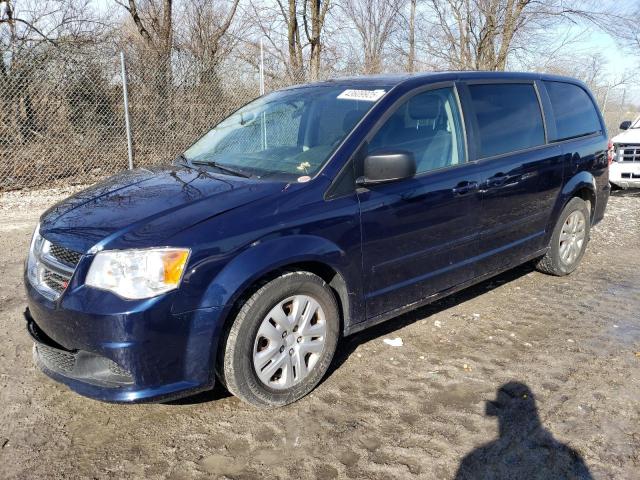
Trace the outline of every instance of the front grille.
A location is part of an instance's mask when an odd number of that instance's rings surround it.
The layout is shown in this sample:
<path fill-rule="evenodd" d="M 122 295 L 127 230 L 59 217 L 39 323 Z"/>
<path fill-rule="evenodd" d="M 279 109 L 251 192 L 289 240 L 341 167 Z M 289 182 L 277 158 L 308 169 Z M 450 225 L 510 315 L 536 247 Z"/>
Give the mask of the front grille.
<path fill-rule="evenodd" d="M 133 384 L 133 377 L 130 372 L 120 366 L 110 359 L 90 352 L 79 350 L 70 351 L 56 343 L 40 330 L 32 319 L 26 326 L 34 341 L 33 356 L 36 364 L 48 370 L 62 375 L 68 378 L 74 378 L 95 385 L 112 388 L 127 386 Z"/>
<path fill-rule="evenodd" d="M 37 354 L 44 365 L 49 369 L 55 371 L 59 371 L 69 373 L 74 370 L 76 362 L 76 356 L 74 353 L 56 349 L 40 343 L 41 344 L 36 344 Z"/>
<path fill-rule="evenodd" d="M 618 151 L 617 162 L 640 162 L 640 145 L 618 145 Z"/>
<path fill-rule="evenodd" d="M 65 290 L 68 285 L 69 281 L 71 277 L 66 275 L 62 275 L 46 268 L 46 265 L 43 271 L 43 282 L 51 289 L 59 293 L 61 293 Z"/>
<path fill-rule="evenodd" d="M 73 267 L 77 265 L 79 261 L 82 256 L 82 253 L 76 252 L 68 249 L 59 245 L 51 243 L 49 250 L 50 255 L 54 257 L 57 260 L 66 265 Z"/>
<path fill-rule="evenodd" d="M 56 300 L 66 290 L 73 276 L 75 269 L 81 258 L 82 254 L 50 242 L 36 233 L 34 239 L 28 262 L 28 277 L 32 285 L 43 295 L 51 300 Z"/>

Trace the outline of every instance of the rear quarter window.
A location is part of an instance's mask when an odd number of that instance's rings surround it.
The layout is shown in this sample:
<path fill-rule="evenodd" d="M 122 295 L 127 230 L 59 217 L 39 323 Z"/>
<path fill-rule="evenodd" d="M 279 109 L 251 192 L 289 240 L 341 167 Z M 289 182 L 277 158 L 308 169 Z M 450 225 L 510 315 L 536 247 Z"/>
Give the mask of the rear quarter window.
<path fill-rule="evenodd" d="M 552 110 L 555 118 L 556 132 L 556 138 L 552 139 L 558 141 L 587 135 L 601 131 L 602 127 L 600 121 L 597 111 L 590 97 L 584 89 L 577 85 L 567 83 L 551 81 L 544 81 L 551 103 Z"/>
<path fill-rule="evenodd" d="M 545 143 L 545 137 L 543 119 L 537 95 L 532 84 L 506 83 L 504 84 L 483 84 L 469 85 L 470 92 L 479 138 L 480 157 L 483 158 L 536 147 Z"/>

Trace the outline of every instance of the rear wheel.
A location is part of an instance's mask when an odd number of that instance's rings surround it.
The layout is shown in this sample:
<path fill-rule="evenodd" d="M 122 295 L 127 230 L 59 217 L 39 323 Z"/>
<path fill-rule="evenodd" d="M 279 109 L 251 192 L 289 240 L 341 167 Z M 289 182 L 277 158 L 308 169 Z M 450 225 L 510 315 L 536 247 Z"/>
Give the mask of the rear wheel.
<path fill-rule="evenodd" d="M 297 271 L 287 273 L 263 285 L 244 303 L 229 330 L 221 357 L 224 381 L 230 392 L 247 402 L 262 408 L 285 405 L 294 402 L 311 391 L 326 373 L 334 354 L 338 338 L 339 323 L 338 310 L 333 293 L 321 278 L 308 272 Z"/>
<path fill-rule="evenodd" d="M 576 269 L 585 251 L 589 239 L 590 225 L 590 210 L 586 201 L 580 198 L 572 198 L 563 210 L 554 229 L 550 243 L 549 249 L 545 256 L 538 262 L 537 269 L 545 273 L 560 276 L 568 275 Z"/>

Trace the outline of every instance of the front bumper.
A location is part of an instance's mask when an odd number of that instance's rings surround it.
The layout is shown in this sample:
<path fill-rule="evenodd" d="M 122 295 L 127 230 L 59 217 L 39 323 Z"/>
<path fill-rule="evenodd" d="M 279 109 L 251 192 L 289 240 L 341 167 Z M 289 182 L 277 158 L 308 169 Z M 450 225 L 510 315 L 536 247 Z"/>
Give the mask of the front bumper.
<path fill-rule="evenodd" d="M 609 179 L 612 184 L 622 188 L 640 188 L 640 162 L 614 162 L 610 165 L 609 174 Z"/>
<path fill-rule="evenodd" d="M 28 308 L 25 314 L 28 330 L 34 341 L 34 360 L 44 373 L 82 395 L 106 402 L 145 402 L 170 400 L 213 388 L 215 380 L 215 357 L 219 334 L 220 308 L 201 309 L 179 314 L 171 314 L 171 299 L 168 295 L 141 302 L 126 301 L 108 293 L 81 287 L 54 302 L 44 297 L 26 281 Z"/>

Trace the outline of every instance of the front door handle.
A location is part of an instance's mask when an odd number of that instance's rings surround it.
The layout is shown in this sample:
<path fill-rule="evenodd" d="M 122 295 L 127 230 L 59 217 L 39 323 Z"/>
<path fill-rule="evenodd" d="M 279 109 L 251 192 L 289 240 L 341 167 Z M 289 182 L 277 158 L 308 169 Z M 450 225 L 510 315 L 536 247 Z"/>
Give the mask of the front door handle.
<path fill-rule="evenodd" d="M 462 181 L 451 190 L 455 196 L 462 196 L 467 195 L 476 191 L 479 189 L 479 184 L 475 181 Z"/>

